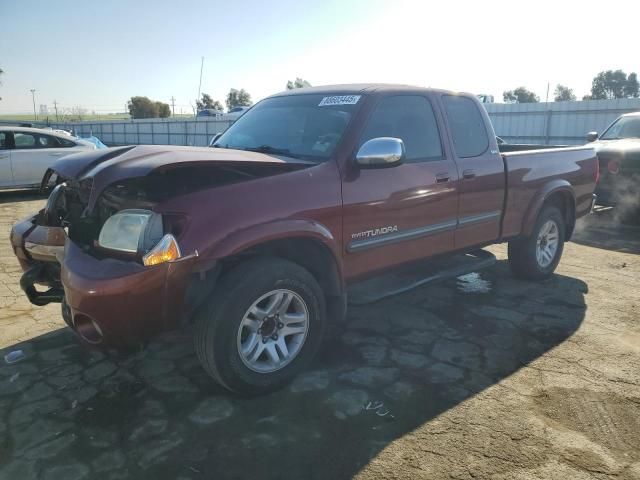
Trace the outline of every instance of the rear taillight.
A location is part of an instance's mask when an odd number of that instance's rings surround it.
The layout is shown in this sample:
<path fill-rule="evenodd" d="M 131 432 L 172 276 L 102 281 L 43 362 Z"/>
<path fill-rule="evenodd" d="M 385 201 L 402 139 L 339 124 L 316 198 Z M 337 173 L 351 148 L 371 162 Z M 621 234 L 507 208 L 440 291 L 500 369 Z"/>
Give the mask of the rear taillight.
<path fill-rule="evenodd" d="M 620 165 L 619 161 L 615 160 L 610 160 L 608 163 L 607 168 L 610 174 L 618 174 L 620 170 Z"/>
<path fill-rule="evenodd" d="M 598 184 L 600 179 L 600 163 L 598 159 L 597 158 L 596 165 L 596 176 L 595 183 Z"/>

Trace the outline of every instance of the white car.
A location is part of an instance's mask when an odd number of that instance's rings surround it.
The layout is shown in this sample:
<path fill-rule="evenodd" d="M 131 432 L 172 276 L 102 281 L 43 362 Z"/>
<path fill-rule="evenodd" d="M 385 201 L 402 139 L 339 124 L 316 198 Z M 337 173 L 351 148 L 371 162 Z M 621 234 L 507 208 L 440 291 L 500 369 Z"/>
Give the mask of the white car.
<path fill-rule="evenodd" d="M 69 154 L 97 149 L 93 143 L 50 130 L 22 127 L 2 126 L 0 130 L 0 189 L 38 187 L 47 169 L 58 159 Z"/>

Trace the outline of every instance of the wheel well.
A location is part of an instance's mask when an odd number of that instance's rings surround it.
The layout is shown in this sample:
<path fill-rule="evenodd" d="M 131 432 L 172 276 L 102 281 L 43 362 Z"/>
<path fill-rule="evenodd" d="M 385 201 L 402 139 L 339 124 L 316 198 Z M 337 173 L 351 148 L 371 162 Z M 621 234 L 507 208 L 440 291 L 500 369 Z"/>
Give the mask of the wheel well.
<path fill-rule="evenodd" d="M 545 200 L 544 205 L 552 205 L 559 209 L 563 216 L 566 225 L 565 238 L 566 241 L 570 240 L 575 226 L 576 217 L 575 216 L 575 202 L 570 192 L 564 191 L 557 191 L 548 196 Z"/>
<path fill-rule="evenodd" d="M 289 260 L 301 266 L 310 272 L 318 282 L 321 288 L 327 296 L 343 296 L 343 285 L 336 261 L 330 250 L 318 240 L 301 237 L 281 239 L 256 245 L 224 261 L 223 272 L 229 268 L 231 268 L 239 262 L 255 256 L 274 256 Z"/>

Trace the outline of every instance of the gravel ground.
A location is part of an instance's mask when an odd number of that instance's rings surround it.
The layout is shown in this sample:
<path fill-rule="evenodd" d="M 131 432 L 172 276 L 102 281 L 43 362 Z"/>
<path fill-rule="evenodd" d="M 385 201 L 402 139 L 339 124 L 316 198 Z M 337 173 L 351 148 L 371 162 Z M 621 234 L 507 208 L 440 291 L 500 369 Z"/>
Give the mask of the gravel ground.
<path fill-rule="evenodd" d="M 573 243 L 568 244 L 556 276 L 542 283 L 519 282 L 510 275 L 503 246 L 491 247 L 499 260 L 495 267 L 438 285 L 422 288 L 370 305 L 351 308 L 344 334 L 326 346 L 312 368 L 284 390 L 258 399 L 237 398 L 214 386 L 199 366 L 186 331 L 156 338 L 146 350 L 126 356 L 92 352 L 81 346 L 63 326 L 58 305 L 32 307 L 18 289 L 19 267 L 6 240 L 12 222 L 41 207 L 45 200 L 24 194 L 0 194 L 0 332 L 1 356 L 20 347 L 27 357 L 15 365 L 6 365 L 0 356 L 0 479 L 151 478 L 155 479 L 254 478 L 335 479 L 442 478 L 549 479 L 640 478 L 640 322 L 640 228 L 616 226 L 609 211 L 598 214 L 581 223 Z"/>

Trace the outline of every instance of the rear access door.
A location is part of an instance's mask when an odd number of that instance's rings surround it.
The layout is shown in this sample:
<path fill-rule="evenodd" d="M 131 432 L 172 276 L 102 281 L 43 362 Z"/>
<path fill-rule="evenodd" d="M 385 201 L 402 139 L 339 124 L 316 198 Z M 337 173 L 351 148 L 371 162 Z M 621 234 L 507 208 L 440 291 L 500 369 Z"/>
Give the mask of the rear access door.
<path fill-rule="evenodd" d="M 502 214 L 505 200 L 506 178 L 503 160 L 499 152 L 489 117 L 475 100 L 465 96 L 444 94 L 440 96 L 451 139 L 453 153 L 459 178 L 459 188 L 458 225 L 455 235 L 455 250 L 493 242 L 499 238 Z"/>

